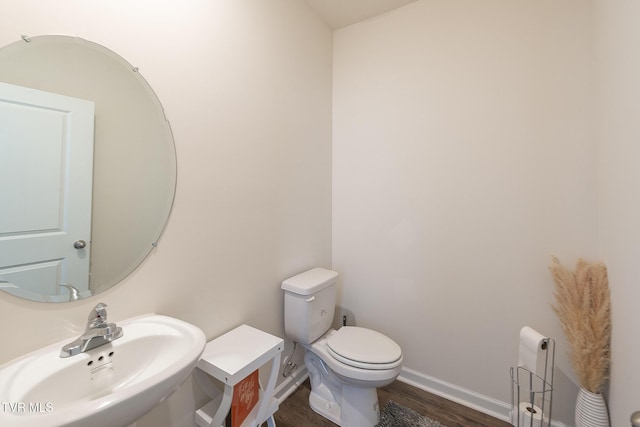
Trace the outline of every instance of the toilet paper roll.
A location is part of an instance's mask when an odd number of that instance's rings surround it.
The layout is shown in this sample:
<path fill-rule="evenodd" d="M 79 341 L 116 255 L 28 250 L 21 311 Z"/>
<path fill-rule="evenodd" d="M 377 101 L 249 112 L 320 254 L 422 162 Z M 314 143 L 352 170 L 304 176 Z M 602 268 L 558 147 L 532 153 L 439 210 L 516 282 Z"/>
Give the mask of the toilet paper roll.
<path fill-rule="evenodd" d="M 526 325 L 520 331 L 519 354 L 518 365 L 527 369 L 540 377 L 544 377 L 544 373 L 546 356 L 546 351 L 543 349 L 546 337 Z"/>
<path fill-rule="evenodd" d="M 512 422 L 512 424 L 518 427 L 541 427 L 543 424 L 542 409 L 535 405 L 532 406 L 529 402 L 520 402 L 518 409 L 518 423 Z"/>

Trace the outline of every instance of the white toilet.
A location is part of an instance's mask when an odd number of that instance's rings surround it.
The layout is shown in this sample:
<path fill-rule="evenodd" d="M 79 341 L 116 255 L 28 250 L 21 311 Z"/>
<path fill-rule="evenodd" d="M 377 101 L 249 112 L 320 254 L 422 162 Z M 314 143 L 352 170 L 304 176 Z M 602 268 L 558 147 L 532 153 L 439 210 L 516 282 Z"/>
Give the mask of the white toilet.
<path fill-rule="evenodd" d="M 285 332 L 288 338 L 301 344 L 305 349 L 305 364 L 309 372 L 311 383 L 310 405 L 314 411 L 343 427 L 373 427 L 379 422 L 379 408 L 376 388 L 386 386 L 395 380 L 400 373 L 403 359 L 401 348 L 391 339 L 375 331 L 359 327 L 344 326 L 337 330 L 331 328 L 335 311 L 337 272 L 327 269 L 315 268 L 285 280 L 281 285 L 285 293 L 284 305 L 285 315 Z"/>

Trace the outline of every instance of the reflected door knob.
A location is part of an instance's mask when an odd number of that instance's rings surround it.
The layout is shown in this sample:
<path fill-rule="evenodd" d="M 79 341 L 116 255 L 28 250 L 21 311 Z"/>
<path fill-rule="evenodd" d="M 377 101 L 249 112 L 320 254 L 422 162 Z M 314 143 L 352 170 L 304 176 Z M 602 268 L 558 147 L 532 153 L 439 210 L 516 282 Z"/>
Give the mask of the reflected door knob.
<path fill-rule="evenodd" d="M 86 242 L 83 240 L 79 240 L 75 242 L 74 241 L 73 247 L 77 249 L 82 249 L 86 247 Z"/>

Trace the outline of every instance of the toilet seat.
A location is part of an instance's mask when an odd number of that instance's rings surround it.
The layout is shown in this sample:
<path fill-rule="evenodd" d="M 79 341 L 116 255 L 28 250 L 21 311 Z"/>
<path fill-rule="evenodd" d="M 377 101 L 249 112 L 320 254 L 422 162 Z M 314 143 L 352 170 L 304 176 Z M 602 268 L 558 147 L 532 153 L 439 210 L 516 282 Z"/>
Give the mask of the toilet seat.
<path fill-rule="evenodd" d="M 330 350 L 327 341 L 334 335 L 340 331 L 331 328 L 325 335 L 310 345 L 302 344 L 307 350 L 317 355 L 330 371 L 337 376 L 342 381 L 349 384 L 368 387 L 381 387 L 388 384 L 396 378 L 401 373 L 403 357 L 401 354 L 398 361 L 385 364 L 372 364 L 355 361 L 336 354 L 335 351 Z M 361 365 L 359 366 L 352 366 L 355 364 Z M 340 357 L 344 362 L 337 358 Z"/>
<path fill-rule="evenodd" d="M 402 355 L 401 348 L 392 340 L 386 336 L 376 331 L 359 327 L 344 326 L 327 338 L 326 347 L 329 354 L 337 360 L 347 365 L 362 369 L 375 370 L 386 370 L 395 368 L 401 364 L 402 360 Z"/>

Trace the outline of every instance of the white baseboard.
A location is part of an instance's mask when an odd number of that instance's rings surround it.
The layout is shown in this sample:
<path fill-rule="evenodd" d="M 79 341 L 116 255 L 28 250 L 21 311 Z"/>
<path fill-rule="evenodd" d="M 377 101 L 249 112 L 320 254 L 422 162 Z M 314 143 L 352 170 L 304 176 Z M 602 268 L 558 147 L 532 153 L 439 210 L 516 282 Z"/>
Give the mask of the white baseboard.
<path fill-rule="evenodd" d="M 302 366 L 293 371 L 280 385 L 275 388 L 274 392 L 274 396 L 280 404 L 299 387 L 308 377 L 308 372 L 305 366 Z"/>
<path fill-rule="evenodd" d="M 498 400 L 447 382 L 407 368 L 403 368 L 398 380 L 475 410 L 486 414 L 503 421 L 510 422 L 511 404 Z M 551 420 L 551 427 L 569 427 L 558 421 Z"/>
<path fill-rule="evenodd" d="M 408 368 L 403 368 L 398 380 L 434 394 L 491 416 L 498 419 L 509 422 L 511 405 L 506 403 L 458 386 L 454 384 L 446 382 Z"/>
<path fill-rule="evenodd" d="M 427 375 L 408 368 L 403 368 L 398 380 L 462 405 L 491 416 L 495 418 L 506 422 L 510 422 L 511 404 L 484 395 Z M 275 398 L 281 403 L 303 383 L 309 376 L 306 367 L 302 366 L 297 369 L 276 388 L 274 392 Z M 551 427 L 570 427 L 560 422 L 552 420 Z"/>

